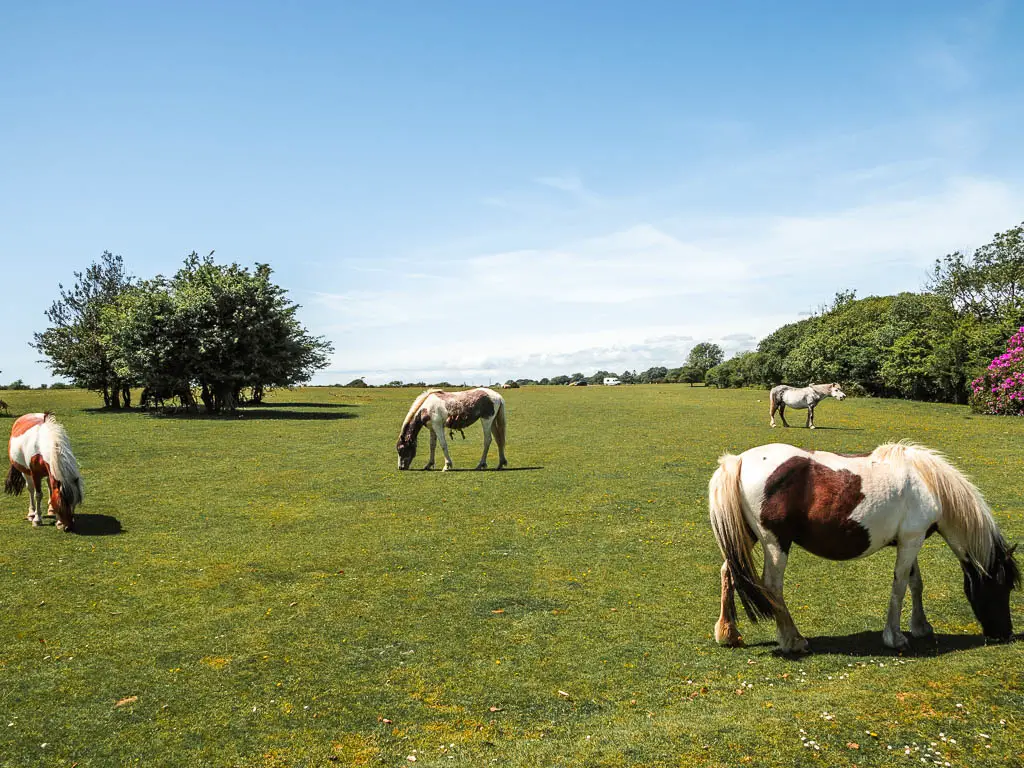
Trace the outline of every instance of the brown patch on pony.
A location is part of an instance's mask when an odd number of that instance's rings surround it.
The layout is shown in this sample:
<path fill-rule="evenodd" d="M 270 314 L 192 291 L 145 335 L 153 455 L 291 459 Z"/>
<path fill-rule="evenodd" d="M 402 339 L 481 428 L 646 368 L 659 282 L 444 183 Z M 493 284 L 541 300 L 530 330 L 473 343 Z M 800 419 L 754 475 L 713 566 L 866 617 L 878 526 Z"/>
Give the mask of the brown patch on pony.
<path fill-rule="evenodd" d="M 11 435 L 12 438 L 19 437 L 32 428 L 37 426 L 43 423 L 49 414 L 25 414 L 17 419 L 12 426 Z"/>
<path fill-rule="evenodd" d="M 793 542 L 820 557 L 837 560 L 852 559 L 864 553 L 870 547 L 870 537 L 866 529 L 849 516 L 864 498 L 861 488 L 861 477 L 847 470 L 837 471 L 811 459 L 797 456 L 789 459 L 776 468 L 766 482 L 760 517 L 763 525 L 775 535 L 784 551 L 788 552 Z"/>
<path fill-rule="evenodd" d="M 479 390 L 472 390 L 458 393 L 439 392 L 435 394 L 444 401 L 447 412 L 445 426 L 451 430 L 461 430 L 471 425 L 481 418 L 491 418 L 495 412 L 495 405 L 485 391 Z"/>

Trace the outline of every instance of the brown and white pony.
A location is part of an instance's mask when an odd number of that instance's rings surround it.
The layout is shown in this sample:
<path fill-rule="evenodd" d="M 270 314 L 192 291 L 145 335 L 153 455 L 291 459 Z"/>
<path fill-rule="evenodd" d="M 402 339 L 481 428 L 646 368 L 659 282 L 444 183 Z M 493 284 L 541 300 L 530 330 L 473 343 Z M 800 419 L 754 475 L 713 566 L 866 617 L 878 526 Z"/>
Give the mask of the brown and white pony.
<path fill-rule="evenodd" d="M 479 420 L 482 424 L 484 437 L 483 454 L 476 468 L 485 469 L 492 433 L 499 450 L 499 470 L 508 464 L 505 454 L 506 420 L 504 399 L 490 388 L 477 388 L 470 390 L 450 393 L 435 389 L 423 393 L 416 398 L 405 417 L 397 444 L 399 470 L 409 469 L 416 454 L 418 433 L 424 427 L 428 427 L 430 432 L 430 459 L 423 469 L 428 470 L 434 466 L 436 442 L 440 441 L 445 458 L 444 471 L 453 468 L 444 430 L 462 430 Z"/>
<path fill-rule="evenodd" d="M 808 642 L 799 634 L 783 598 L 783 575 L 793 543 L 821 557 L 840 561 L 870 555 L 889 545 L 897 548 L 892 590 L 882 640 L 889 648 L 902 649 L 910 644 L 900 628 L 902 603 L 909 582 L 912 599 L 910 634 L 918 638 L 932 633 L 922 605 L 922 580 L 916 556 L 926 538 L 937 530 L 959 559 L 964 575 L 964 591 L 986 636 L 1006 640 L 1013 634 L 1008 596 L 1021 580 L 1017 564 L 980 491 L 937 451 L 905 442 L 883 444 L 867 455 L 848 456 L 775 444 L 752 448 L 739 456 L 723 455 L 708 487 L 711 523 L 725 562 L 721 568 L 722 610 L 714 631 L 717 642 L 733 646 L 743 645 L 736 626 L 734 592 L 738 592 L 750 619 L 775 618 L 780 651 L 803 652 Z M 759 540 L 764 551 L 763 578 L 756 576 L 752 550 Z"/>
<path fill-rule="evenodd" d="M 5 482 L 5 493 L 18 496 L 28 484 L 30 503 L 27 519 L 36 527 L 41 521 L 42 478 L 46 478 L 49 486 L 49 497 L 47 516 L 56 516 L 58 529 L 68 531 L 73 529 L 75 507 L 83 501 L 84 485 L 66 432 L 51 413 L 34 413 L 21 416 L 13 424 L 9 444 L 10 469 Z"/>
<path fill-rule="evenodd" d="M 813 419 L 815 406 L 822 400 L 830 396 L 840 401 L 847 397 L 837 382 L 829 384 L 812 384 L 806 387 L 798 388 L 787 385 L 778 385 L 770 390 L 770 427 L 775 427 L 775 414 L 777 410 L 785 428 L 789 426 L 785 418 L 785 410 L 787 406 L 796 409 L 807 409 L 808 413 L 806 425 L 810 430 L 815 428 Z"/>

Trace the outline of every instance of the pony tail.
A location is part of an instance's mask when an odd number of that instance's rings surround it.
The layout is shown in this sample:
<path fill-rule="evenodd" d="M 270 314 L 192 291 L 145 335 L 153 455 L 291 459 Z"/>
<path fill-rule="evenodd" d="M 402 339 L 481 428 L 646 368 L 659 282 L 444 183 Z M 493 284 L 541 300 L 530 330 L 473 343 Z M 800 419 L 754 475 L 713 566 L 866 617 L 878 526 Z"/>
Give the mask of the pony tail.
<path fill-rule="evenodd" d="M 26 481 L 21 472 L 17 470 L 13 463 L 5 480 L 4 489 L 5 493 L 9 495 L 20 495 L 26 487 Z"/>
<path fill-rule="evenodd" d="M 719 467 L 712 476 L 709 485 L 709 503 L 711 524 L 723 558 L 727 562 L 743 606 L 750 620 L 755 623 L 760 619 L 769 619 L 774 617 L 774 605 L 771 596 L 756 574 L 753 556 L 753 548 L 756 543 L 755 537 L 744 517 L 740 481 L 741 457 L 725 454 L 719 460 Z"/>

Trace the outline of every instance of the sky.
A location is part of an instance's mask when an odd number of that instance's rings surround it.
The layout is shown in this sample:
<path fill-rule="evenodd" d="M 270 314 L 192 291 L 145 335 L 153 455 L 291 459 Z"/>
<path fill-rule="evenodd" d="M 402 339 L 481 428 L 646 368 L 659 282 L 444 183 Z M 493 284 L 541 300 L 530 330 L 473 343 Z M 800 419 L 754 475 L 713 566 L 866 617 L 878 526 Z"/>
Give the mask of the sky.
<path fill-rule="evenodd" d="M 0 381 L 53 382 L 30 342 L 60 288 L 106 250 L 121 254 L 134 276 L 171 275 L 192 250 L 241 264 L 270 263 L 310 331 L 334 342 L 333 361 L 313 382 L 449 381 L 482 384 L 515 378 L 680 366 L 693 344 L 711 340 L 732 354 L 828 303 L 839 290 L 875 295 L 923 289 L 935 259 L 955 250 L 970 250 L 1024 220 L 1024 4 L 940 2 L 865 3 L 483 2 L 65 2 L 5 3 L 0 14 L 0 272 L 7 288 L 0 303 Z"/>

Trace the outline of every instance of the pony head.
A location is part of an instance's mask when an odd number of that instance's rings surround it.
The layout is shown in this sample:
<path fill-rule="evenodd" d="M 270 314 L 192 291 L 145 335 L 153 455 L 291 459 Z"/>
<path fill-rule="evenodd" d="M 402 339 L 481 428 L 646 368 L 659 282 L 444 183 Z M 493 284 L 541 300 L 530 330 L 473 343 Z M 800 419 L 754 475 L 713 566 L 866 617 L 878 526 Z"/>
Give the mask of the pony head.
<path fill-rule="evenodd" d="M 838 383 L 831 383 L 828 394 L 835 399 L 840 401 L 844 399 L 847 395 L 843 391 Z"/>
<path fill-rule="evenodd" d="M 396 446 L 398 457 L 398 470 L 404 470 L 409 469 L 416 455 L 418 434 L 413 422 L 409 422 L 403 428 Z"/>
<path fill-rule="evenodd" d="M 1021 587 L 1021 574 L 1013 555 L 1016 547 L 1009 547 L 999 536 L 993 548 L 992 561 L 987 571 L 983 571 L 970 561 L 961 561 L 964 574 L 964 590 L 985 636 L 1001 640 L 1009 640 L 1013 631 L 1009 600 L 1011 590 Z"/>
<path fill-rule="evenodd" d="M 74 511 L 78 504 L 83 500 L 83 491 L 81 476 L 75 475 L 73 477 L 60 481 L 51 476 L 51 484 L 50 503 L 58 522 L 58 527 L 67 532 L 73 531 Z"/>

